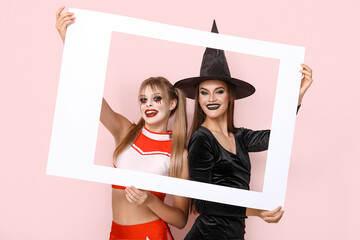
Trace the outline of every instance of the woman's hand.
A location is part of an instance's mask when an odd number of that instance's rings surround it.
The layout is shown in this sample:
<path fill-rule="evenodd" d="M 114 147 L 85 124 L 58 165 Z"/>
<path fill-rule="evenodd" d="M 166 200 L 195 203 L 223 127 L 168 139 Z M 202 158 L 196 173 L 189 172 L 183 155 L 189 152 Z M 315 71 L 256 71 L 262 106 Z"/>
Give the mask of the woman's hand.
<path fill-rule="evenodd" d="M 60 13 L 64 10 L 65 6 L 61 7 L 60 7 L 56 13 L 56 22 L 55 26 L 61 37 L 64 43 L 65 39 L 66 31 L 68 25 L 75 22 L 75 20 L 74 13 L 68 12 L 67 12 L 63 14 Z"/>
<path fill-rule="evenodd" d="M 135 186 L 129 186 L 131 187 L 126 187 L 125 191 L 126 193 L 126 197 L 129 202 L 138 205 L 147 205 L 151 200 L 153 196 L 153 195 L 148 192 L 149 191 L 140 190 L 134 187 Z"/>
<path fill-rule="evenodd" d="M 311 85 L 313 81 L 312 76 L 312 69 L 306 65 L 305 64 L 301 64 L 301 65 L 303 68 L 304 69 L 299 71 L 303 74 L 303 77 L 301 81 L 300 91 L 299 95 L 298 106 L 301 105 L 302 100 L 304 95 L 308 89 Z"/>
<path fill-rule="evenodd" d="M 270 223 L 275 223 L 279 222 L 282 217 L 284 213 L 284 211 L 280 209 L 282 208 L 280 207 L 277 208 L 271 211 L 266 210 L 262 210 L 249 208 L 246 209 L 246 216 L 257 216 L 264 220 L 265 222 Z"/>
<path fill-rule="evenodd" d="M 258 216 L 264 220 L 265 222 L 270 223 L 278 223 L 282 217 L 284 212 L 285 211 L 281 210 L 281 207 L 279 207 L 271 211 L 263 210 L 257 210 L 259 211 Z"/>

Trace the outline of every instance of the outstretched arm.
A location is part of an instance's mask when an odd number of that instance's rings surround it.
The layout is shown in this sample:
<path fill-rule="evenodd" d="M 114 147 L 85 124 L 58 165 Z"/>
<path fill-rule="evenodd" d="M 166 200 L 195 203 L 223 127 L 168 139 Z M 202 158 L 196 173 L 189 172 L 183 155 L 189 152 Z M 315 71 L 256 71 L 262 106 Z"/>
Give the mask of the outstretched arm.
<path fill-rule="evenodd" d="M 124 116 L 113 111 L 104 98 L 102 100 L 102 104 L 100 118 L 101 123 L 102 123 L 113 136 L 115 140 L 116 146 L 118 146 L 122 141 L 125 137 L 129 130 L 132 125 L 132 123 L 125 117 Z"/>
<path fill-rule="evenodd" d="M 282 217 L 284 213 L 284 212 L 280 207 L 277 208 L 271 211 L 263 210 L 248 208 L 246 210 L 246 216 L 257 216 L 261 218 L 266 222 L 271 223 L 275 223 L 279 222 Z M 298 102 L 298 111 L 302 101 L 302 100 L 305 94 L 311 85 L 313 81 L 312 76 L 312 69 L 305 64 L 300 65 L 304 68 L 303 69 L 299 71 L 303 74 L 303 79 L 302 77 L 301 83 Z"/>
<path fill-rule="evenodd" d="M 103 97 L 100 119 L 102 123 L 109 131 L 113 136 L 115 140 L 117 147 L 127 133 L 132 124 L 130 121 L 122 115 L 117 113 L 113 111 L 104 98 Z M 60 7 L 56 13 L 56 22 L 55 26 L 58 31 L 60 36 L 64 43 L 67 27 L 68 25 L 75 22 L 74 13 L 68 12 L 61 14 L 65 7 Z"/>
<path fill-rule="evenodd" d="M 145 205 L 151 209 L 157 216 L 169 224 L 181 229 L 186 225 L 188 217 L 188 210 L 189 202 L 188 198 L 177 196 L 173 196 L 173 206 L 169 206 L 153 195 L 147 191 L 140 190 L 132 186 L 125 188 L 126 196 L 127 200 L 132 203 L 139 205 Z M 188 179 L 187 151 L 185 149 L 183 156 L 183 163 L 181 175 L 181 179 Z"/>
<path fill-rule="evenodd" d="M 284 213 L 284 212 L 280 207 L 277 208 L 271 211 L 262 210 L 249 208 L 246 209 L 246 216 L 257 216 L 261 218 L 265 221 L 269 223 L 275 223 L 279 222 L 282 217 Z M 302 100 L 305 94 L 311 85 L 313 81 L 312 76 L 312 69 L 305 64 L 300 65 L 304 68 L 303 69 L 299 71 L 303 74 L 303 79 L 302 77 L 301 83 L 298 102 L 298 111 L 302 101 Z"/>

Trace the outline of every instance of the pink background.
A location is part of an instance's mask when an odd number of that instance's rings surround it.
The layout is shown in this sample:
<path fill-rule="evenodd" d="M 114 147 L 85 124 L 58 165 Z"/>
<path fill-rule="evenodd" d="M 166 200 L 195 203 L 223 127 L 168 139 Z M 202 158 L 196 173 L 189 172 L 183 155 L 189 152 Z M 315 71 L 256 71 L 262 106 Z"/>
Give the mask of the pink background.
<path fill-rule="evenodd" d="M 56 10 L 62 5 L 70 7 L 100 11 L 207 31 L 211 28 L 212 19 L 216 18 L 220 33 L 243 37 L 306 47 L 305 62 L 314 69 L 314 83 L 304 99 L 302 108 L 297 118 L 289 176 L 284 217 L 278 225 L 267 224 L 258 218 L 251 217 L 247 219 L 246 239 L 355 239 L 360 233 L 358 225 L 359 207 L 355 204 L 360 202 L 359 147 L 360 122 L 359 101 L 358 61 L 360 37 L 357 28 L 360 21 L 360 1 L 348 0 L 341 3 L 325 1 L 227 1 L 219 6 L 219 1 L 110 1 L 94 3 L 87 1 L 15 1 L 2 2 L 0 50 L 0 73 L 1 77 L 0 98 L 1 121 L 0 128 L 0 239 L 108 239 L 111 221 L 111 189 L 109 185 L 45 175 L 60 70 L 63 45 L 54 27 Z M 198 75 L 203 49 L 197 47 L 185 46 L 115 33 L 112 39 L 106 83 L 104 95 L 113 107 L 134 122 L 138 119 L 136 96 L 139 83 L 148 76 L 164 75 L 173 82 L 181 78 Z M 227 53 L 232 76 L 252 82 L 257 88 L 255 96 L 236 103 L 236 125 L 255 129 L 270 128 L 272 107 L 278 62 L 274 60 L 239 54 Z M 109 165 L 114 144 L 108 133 L 100 126 L 95 164 Z M 252 189 L 261 191 L 266 153 L 252 155 L 253 172 Z M 172 231 L 177 239 L 182 239 L 194 221 L 193 215 L 185 229 Z M 189 101 L 188 113 L 192 112 L 192 102 Z"/>

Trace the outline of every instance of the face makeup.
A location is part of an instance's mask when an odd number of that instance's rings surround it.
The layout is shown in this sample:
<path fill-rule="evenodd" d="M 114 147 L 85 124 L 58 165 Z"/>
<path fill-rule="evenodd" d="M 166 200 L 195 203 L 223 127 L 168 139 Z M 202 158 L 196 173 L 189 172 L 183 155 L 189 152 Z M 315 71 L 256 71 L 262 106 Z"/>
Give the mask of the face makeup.
<path fill-rule="evenodd" d="M 229 101 L 229 95 L 226 83 L 222 81 L 216 80 L 207 80 L 199 83 L 199 103 L 202 109 L 208 118 L 214 119 L 225 116 L 227 113 Z"/>
<path fill-rule="evenodd" d="M 156 128 L 154 129 L 163 128 L 164 124 L 166 129 L 167 123 L 169 118 L 171 109 L 170 108 L 170 102 L 164 100 L 164 95 L 156 88 L 154 92 L 151 87 L 148 86 L 140 95 L 139 99 L 140 107 L 141 114 L 145 122 L 147 128 Z"/>

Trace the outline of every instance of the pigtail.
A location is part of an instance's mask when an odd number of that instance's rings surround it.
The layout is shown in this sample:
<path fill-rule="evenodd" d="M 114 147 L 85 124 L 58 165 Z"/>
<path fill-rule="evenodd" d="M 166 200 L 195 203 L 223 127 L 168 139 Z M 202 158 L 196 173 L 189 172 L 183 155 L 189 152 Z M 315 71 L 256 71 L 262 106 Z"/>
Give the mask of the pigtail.
<path fill-rule="evenodd" d="M 172 136 L 171 157 L 170 172 L 170 176 L 175 177 L 180 177 L 182 168 L 184 150 L 186 149 L 187 133 L 187 126 L 186 103 L 186 98 L 184 93 L 180 89 L 174 88 L 176 96 L 177 102 L 177 107 L 173 110 L 175 115 L 174 123 L 174 127 Z"/>

